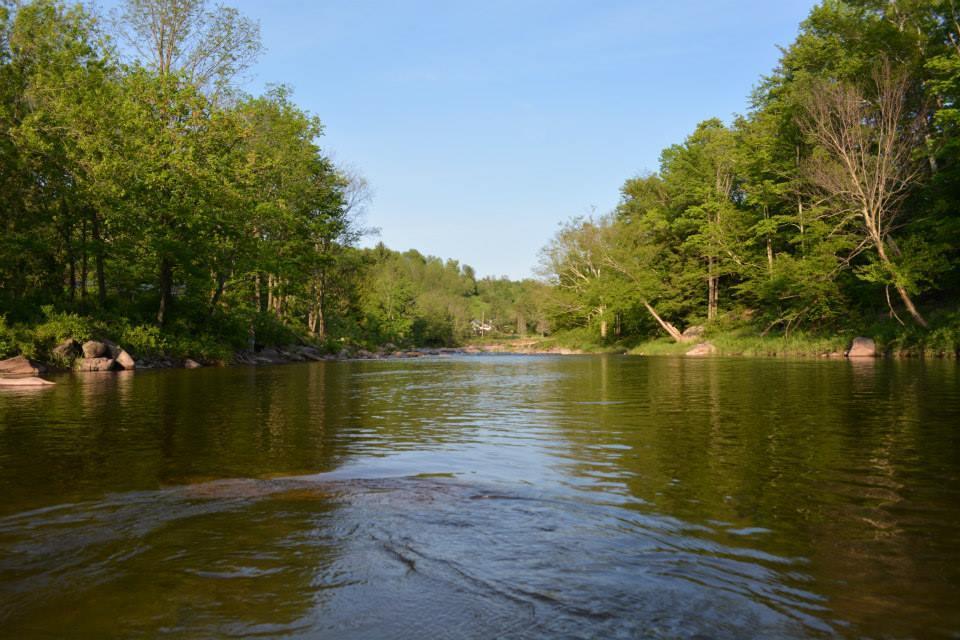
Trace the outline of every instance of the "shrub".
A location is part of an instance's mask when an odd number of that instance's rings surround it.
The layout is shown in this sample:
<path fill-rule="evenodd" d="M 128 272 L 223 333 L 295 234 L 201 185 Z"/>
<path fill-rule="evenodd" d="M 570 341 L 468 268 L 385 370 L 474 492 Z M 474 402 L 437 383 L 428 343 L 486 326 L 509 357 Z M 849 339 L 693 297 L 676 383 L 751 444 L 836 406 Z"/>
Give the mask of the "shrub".
<path fill-rule="evenodd" d="M 118 332 L 120 345 L 135 356 L 159 355 L 165 352 L 167 347 L 167 342 L 158 327 L 151 325 L 139 325 L 131 326 L 127 325 Z"/>
<path fill-rule="evenodd" d="M 90 319 L 72 313 L 58 312 L 48 305 L 41 308 L 45 320 L 34 328 L 33 332 L 35 345 L 42 351 L 46 351 L 67 339 L 72 338 L 80 342 L 92 339 L 94 332 L 94 328 Z"/>
<path fill-rule="evenodd" d="M 7 325 L 5 316 L 0 315 L 0 358 L 4 358 L 15 355 L 18 351 L 17 346 L 17 340 L 13 329 Z"/>

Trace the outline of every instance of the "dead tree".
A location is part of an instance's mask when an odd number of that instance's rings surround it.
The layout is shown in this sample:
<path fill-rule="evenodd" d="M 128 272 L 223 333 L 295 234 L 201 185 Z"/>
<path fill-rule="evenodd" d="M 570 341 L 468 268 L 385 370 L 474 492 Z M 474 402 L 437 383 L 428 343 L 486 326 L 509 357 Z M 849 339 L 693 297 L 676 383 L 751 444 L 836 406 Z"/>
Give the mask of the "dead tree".
<path fill-rule="evenodd" d="M 923 167 L 916 152 L 923 144 L 924 126 L 924 109 L 911 109 L 911 81 L 906 73 L 892 67 L 888 61 L 882 61 L 873 73 L 869 95 L 856 85 L 847 82 L 823 81 L 815 84 L 805 104 L 805 114 L 800 120 L 801 129 L 822 149 L 823 155 L 814 157 L 807 163 L 806 174 L 810 182 L 838 206 L 837 216 L 855 213 L 864 242 L 875 250 L 880 264 L 913 319 L 923 327 L 928 325 L 910 297 L 895 262 L 896 246 L 891 236 L 905 200 L 922 175 Z"/>

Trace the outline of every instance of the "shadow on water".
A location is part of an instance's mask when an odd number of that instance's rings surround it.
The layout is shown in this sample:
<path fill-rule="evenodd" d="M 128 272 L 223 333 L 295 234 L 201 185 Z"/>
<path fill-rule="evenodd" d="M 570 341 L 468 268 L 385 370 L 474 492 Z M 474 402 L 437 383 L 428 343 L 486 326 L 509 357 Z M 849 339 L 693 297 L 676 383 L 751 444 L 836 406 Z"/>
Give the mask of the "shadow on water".
<path fill-rule="evenodd" d="M 712 530 L 673 519 L 623 510 L 621 506 L 551 497 L 535 491 L 516 493 L 432 478 L 338 479 L 332 475 L 261 480 L 221 480 L 156 491 L 130 492 L 91 502 L 40 509 L 0 519 L 0 595 L 0 616 L 7 632 L 102 635 L 113 632 L 248 635 L 282 635 L 330 631 L 341 637 L 481 636 L 662 634 L 672 638 L 695 629 L 710 630 L 712 637 L 736 637 L 745 629 L 796 637 L 830 628 L 815 616 L 824 610 L 822 598 L 784 583 L 784 577 L 802 571 L 805 562 L 711 541 Z"/>
<path fill-rule="evenodd" d="M 465 357 L 407 361 L 324 363 L 260 369 L 175 371 L 65 378 L 48 394 L 0 394 L 0 618 L 4 634 L 374 637 L 764 637 L 949 635 L 960 630 L 960 539 L 960 387 L 953 363 L 847 362 L 599 357 Z"/>

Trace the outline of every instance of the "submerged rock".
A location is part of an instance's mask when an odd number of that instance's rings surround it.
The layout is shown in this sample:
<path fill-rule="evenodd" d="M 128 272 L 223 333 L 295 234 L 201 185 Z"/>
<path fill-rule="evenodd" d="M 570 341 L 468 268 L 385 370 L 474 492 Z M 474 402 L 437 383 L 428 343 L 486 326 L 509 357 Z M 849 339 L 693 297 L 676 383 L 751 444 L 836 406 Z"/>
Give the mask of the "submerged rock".
<path fill-rule="evenodd" d="M 851 346 L 846 355 L 851 358 L 858 357 L 876 357 L 878 355 L 875 342 L 873 339 L 865 337 L 855 337 L 852 342 Z"/>
<path fill-rule="evenodd" d="M 713 344 L 709 342 L 704 342 L 695 346 L 685 353 L 688 356 L 706 356 L 715 354 L 717 350 Z"/>
<path fill-rule="evenodd" d="M 38 387 L 54 385 L 55 383 L 38 377 L 34 377 L 15 377 L 14 378 L 0 377 L 0 387 Z"/>

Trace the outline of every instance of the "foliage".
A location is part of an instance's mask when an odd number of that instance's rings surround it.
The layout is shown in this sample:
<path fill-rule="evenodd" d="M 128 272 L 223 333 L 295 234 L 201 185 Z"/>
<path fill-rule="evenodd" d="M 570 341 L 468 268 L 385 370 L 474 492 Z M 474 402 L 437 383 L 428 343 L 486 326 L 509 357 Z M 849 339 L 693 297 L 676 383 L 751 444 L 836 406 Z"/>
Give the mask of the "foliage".
<path fill-rule="evenodd" d="M 955 312 L 960 290 L 960 156 L 956 110 L 960 73 L 960 17 L 953 2 L 828 0 L 812 9 L 795 42 L 784 50 L 779 66 L 757 86 L 749 112 L 727 125 L 715 118 L 704 121 L 682 142 L 663 150 L 659 172 L 626 180 L 616 212 L 596 219 L 575 219 L 560 229 L 543 253 L 543 272 L 553 285 L 550 323 L 561 328 L 589 327 L 610 344 L 632 334 L 646 338 L 666 334 L 680 342 L 679 328 L 707 323 L 707 331 L 728 336 L 746 332 L 727 347 L 751 353 L 796 353 L 820 349 L 814 335 L 873 330 L 886 344 L 951 351 L 952 331 L 926 318 Z M 619 330 L 609 337 L 605 329 L 613 318 Z"/>

